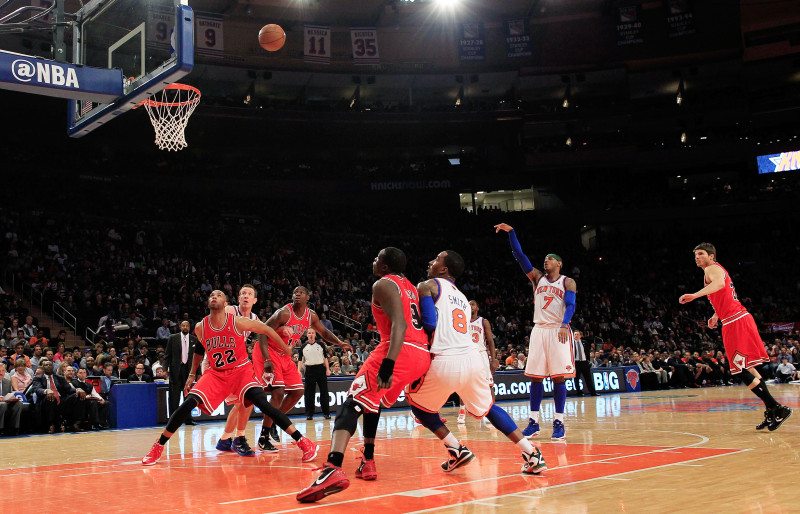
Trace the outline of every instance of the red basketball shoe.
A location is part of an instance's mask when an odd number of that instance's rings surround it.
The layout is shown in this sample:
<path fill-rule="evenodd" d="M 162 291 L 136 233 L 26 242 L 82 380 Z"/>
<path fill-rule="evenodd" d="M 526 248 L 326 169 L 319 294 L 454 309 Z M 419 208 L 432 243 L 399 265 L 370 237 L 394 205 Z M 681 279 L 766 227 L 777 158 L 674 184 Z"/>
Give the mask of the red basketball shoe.
<path fill-rule="evenodd" d="M 142 464 L 147 466 L 156 464 L 156 463 L 160 458 L 164 449 L 164 445 L 160 445 L 157 441 L 151 448 L 147 455 L 142 459 Z"/>
<path fill-rule="evenodd" d="M 317 444 L 313 442 L 306 437 L 302 437 L 301 439 L 296 442 L 297 446 L 303 451 L 302 462 L 310 462 L 317 456 L 319 448 Z"/>
<path fill-rule="evenodd" d="M 361 449 L 362 454 L 361 459 L 361 463 L 356 470 L 355 477 L 361 479 L 369 481 L 377 479 L 377 472 L 375 463 L 374 459 L 367 459 L 363 456 L 364 448 Z"/>

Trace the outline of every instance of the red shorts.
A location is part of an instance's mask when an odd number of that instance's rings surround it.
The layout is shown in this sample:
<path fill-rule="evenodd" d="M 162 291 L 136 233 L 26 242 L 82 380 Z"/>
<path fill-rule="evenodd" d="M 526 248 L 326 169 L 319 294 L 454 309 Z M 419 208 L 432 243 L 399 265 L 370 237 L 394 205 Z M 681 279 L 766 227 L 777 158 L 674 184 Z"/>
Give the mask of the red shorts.
<path fill-rule="evenodd" d="M 296 363 L 292 360 L 291 356 L 281 355 L 274 353 L 272 355 L 272 362 L 274 368 L 272 386 L 274 388 L 284 387 L 285 391 L 300 390 L 304 390 L 304 384 Z M 263 362 L 260 363 L 261 367 L 255 369 L 261 369 L 263 374 Z M 254 362 L 254 367 L 259 364 Z"/>
<path fill-rule="evenodd" d="M 264 360 L 259 347 L 256 345 L 253 350 L 252 359 L 254 372 L 263 388 L 275 388 L 284 387 L 286 391 L 297 390 L 304 390 L 304 384 L 296 364 L 291 357 L 280 354 L 276 351 L 270 351 L 270 355 L 274 370 L 272 378 L 264 376 Z"/>
<path fill-rule="evenodd" d="M 755 365 L 770 361 L 752 315 L 749 314 L 722 326 L 722 337 L 731 373 L 736 374 Z"/>
<path fill-rule="evenodd" d="M 259 383 L 254 375 L 252 366 L 249 361 L 231 370 L 220 371 L 210 368 L 204 373 L 189 392 L 194 395 L 200 400 L 199 409 L 209 415 L 224 401 L 244 402 L 245 407 L 251 404 L 244 399 L 245 392 L 253 387 L 260 387 Z"/>
<path fill-rule="evenodd" d="M 369 356 L 364 363 L 355 378 L 348 393 L 356 402 L 363 406 L 366 412 L 377 413 L 381 404 L 385 407 L 390 407 L 394 404 L 405 387 L 422 377 L 429 369 L 431 362 L 430 352 L 408 343 L 404 343 L 394 367 L 392 385 L 390 389 L 378 389 L 377 384 L 378 372 L 382 361 L 387 355 L 389 343 L 381 343 Z"/>

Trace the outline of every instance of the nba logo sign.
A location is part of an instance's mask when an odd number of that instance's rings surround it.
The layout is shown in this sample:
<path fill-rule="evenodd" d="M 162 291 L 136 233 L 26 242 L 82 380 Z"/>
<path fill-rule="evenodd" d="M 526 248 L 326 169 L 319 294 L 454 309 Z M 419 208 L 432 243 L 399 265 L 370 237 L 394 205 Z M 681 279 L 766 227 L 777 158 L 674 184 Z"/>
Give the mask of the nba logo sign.
<path fill-rule="evenodd" d="M 626 374 L 626 382 L 630 385 L 631 389 L 636 389 L 636 386 L 639 380 L 639 375 L 637 371 L 633 370 L 629 370 Z"/>

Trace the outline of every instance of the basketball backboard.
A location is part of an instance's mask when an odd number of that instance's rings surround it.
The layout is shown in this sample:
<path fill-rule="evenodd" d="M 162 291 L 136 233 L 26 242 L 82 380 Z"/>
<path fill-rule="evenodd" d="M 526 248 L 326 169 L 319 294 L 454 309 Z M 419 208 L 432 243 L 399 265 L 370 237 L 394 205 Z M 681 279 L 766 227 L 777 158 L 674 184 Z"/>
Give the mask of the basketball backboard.
<path fill-rule="evenodd" d="M 69 100 L 68 134 L 73 137 L 81 137 L 130 109 L 190 72 L 194 63 L 193 13 L 186 0 L 91 0 L 78 12 L 74 26 L 72 55 L 74 64 L 91 67 L 122 70 L 123 91 L 121 96 L 109 103 L 76 99 Z"/>

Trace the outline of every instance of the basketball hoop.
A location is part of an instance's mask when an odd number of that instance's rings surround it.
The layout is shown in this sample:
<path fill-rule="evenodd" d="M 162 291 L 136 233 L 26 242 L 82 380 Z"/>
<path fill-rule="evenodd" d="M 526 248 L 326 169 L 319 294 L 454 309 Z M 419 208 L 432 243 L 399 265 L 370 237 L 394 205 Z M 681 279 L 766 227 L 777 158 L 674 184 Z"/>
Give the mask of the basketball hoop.
<path fill-rule="evenodd" d="M 199 102 L 201 94 L 197 88 L 187 85 L 178 83 L 174 83 L 167 86 L 159 93 L 155 94 L 150 98 L 143 101 L 138 105 L 144 105 L 155 130 L 155 142 L 160 150 L 177 151 L 188 146 L 185 139 L 184 132 L 189 118 Z"/>

